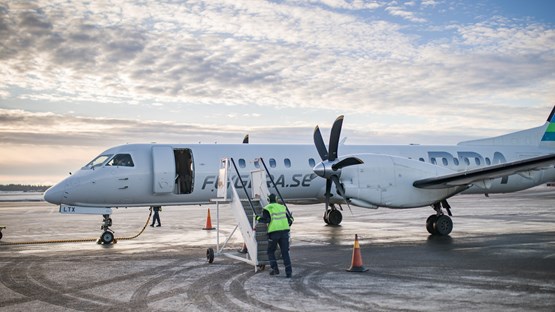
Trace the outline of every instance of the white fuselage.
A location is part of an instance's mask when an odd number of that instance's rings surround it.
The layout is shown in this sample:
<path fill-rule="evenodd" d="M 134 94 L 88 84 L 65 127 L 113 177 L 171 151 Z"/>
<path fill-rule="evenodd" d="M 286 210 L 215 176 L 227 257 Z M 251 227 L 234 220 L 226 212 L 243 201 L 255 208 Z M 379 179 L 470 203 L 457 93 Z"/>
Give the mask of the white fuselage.
<path fill-rule="evenodd" d="M 240 173 L 241 178 L 249 188 L 250 171 L 257 169 L 255 159 L 263 158 L 280 192 L 289 203 L 313 203 L 325 201 L 325 180 L 313 173 L 313 167 L 321 161 L 314 145 L 208 144 L 187 145 L 175 144 L 130 144 L 111 148 L 100 155 L 108 155 L 131 155 L 133 166 L 123 166 L 102 164 L 84 167 L 47 191 L 44 198 L 50 203 L 94 207 L 137 207 L 141 206 L 206 204 L 216 197 L 218 172 L 222 158 L 233 158 Z M 482 145 L 428 146 L 413 145 L 401 146 L 357 146 L 341 145 L 341 155 L 367 154 L 393 155 L 437 166 L 443 172 L 458 172 L 552 153 L 553 150 L 536 146 L 516 145 L 506 145 L 486 146 Z M 517 174 L 496 179 L 483 186 L 476 184 L 463 192 L 469 193 L 500 193 L 517 191 L 555 180 L 555 169 L 551 168 L 524 175 Z M 352 178 L 342 181 L 348 187 L 364 190 L 374 186 L 364 185 L 363 170 L 354 166 L 344 169 L 343 173 Z M 421 206 L 427 202 L 423 201 L 405 205 L 375 205 L 393 208 L 405 208 Z M 374 187 L 384 194 L 394 197 L 403 194 L 388 193 L 388 184 L 384 183 Z M 232 170 L 232 180 L 241 196 L 242 184 Z M 379 169 L 368 174 L 380 175 Z M 400 177 L 392 176 L 391 182 Z M 178 157 L 178 151 L 185 155 Z"/>

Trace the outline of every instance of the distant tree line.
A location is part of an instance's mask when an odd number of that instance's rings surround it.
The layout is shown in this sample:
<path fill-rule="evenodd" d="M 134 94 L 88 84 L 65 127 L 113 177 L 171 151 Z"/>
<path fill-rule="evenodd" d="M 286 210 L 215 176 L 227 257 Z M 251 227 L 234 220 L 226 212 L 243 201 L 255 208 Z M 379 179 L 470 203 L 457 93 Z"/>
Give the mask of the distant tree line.
<path fill-rule="evenodd" d="M 33 185 L 13 184 L 8 184 L 6 185 L 0 184 L 0 191 L 8 191 L 39 192 L 43 192 L 47 190 L 50 186 L 40 185 Z"/>

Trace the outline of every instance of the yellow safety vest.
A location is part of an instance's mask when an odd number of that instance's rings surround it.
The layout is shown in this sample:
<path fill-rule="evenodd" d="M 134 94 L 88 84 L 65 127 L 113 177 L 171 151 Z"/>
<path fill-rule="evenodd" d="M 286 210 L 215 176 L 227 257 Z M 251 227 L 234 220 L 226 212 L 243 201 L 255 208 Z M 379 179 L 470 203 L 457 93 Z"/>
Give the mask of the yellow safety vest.
<path fill-rule="evenodd" d="M 271 217 L 271 220 L 268 226 L 268 233 L 284 230 L 290 230 L 289 224 L 286 213 L 286 207 L 280 204 L 276 203 L 272 203 L 267 205 L 264 209 L 268 211 Z"/>

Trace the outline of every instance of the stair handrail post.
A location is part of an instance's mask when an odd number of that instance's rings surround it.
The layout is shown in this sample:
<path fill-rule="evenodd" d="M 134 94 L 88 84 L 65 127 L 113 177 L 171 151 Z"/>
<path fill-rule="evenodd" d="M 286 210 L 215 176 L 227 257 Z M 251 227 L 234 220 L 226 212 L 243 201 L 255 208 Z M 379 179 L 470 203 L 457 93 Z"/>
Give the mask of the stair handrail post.
<path fill-rule="evenodd" d="M 253 217 L 256 216 L 257 216 L 254 206 L 246 188 L 246 187 L 241 177 L 237 167 L 233 158 L 230 158 L 231 162 L 232 163 L 238 178 L 241 184 L 247 198 L 249 202 L 251 209 L 253 213 Z"/>
<path fill-rule="evenodd" d="M 275 189 L 281 201 L 285 207 L 288 215 L 291 216 L 291 212 L 290 212 L 286 203 L 275 183 L 273 178 L 268 169 L 262 157 L 259 157 L 258 159 L 262 164 L 265 170 L 269 177 L 274 189 Z"/>

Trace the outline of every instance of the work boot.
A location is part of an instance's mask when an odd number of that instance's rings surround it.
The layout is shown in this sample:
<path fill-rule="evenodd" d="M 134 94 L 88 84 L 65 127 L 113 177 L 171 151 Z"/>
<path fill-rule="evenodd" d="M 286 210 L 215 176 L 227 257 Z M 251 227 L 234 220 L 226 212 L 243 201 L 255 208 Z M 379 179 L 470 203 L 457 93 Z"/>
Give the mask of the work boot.
<path fill-rule="evenodd" d="M 275 268 L 277 269 L 272 269 L 269 274 L 273 276 L 274 275 L 278 275 L 279 273 L 279 269 Z"/>
<path fill-rule="evenodd" d="M 292 276 L 291 272 L 290 274 L 289 272 L 287 275 L 286 273 L 286 278 L 291 278 Z"/>

